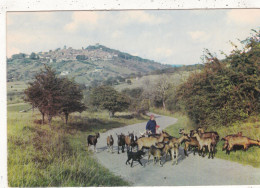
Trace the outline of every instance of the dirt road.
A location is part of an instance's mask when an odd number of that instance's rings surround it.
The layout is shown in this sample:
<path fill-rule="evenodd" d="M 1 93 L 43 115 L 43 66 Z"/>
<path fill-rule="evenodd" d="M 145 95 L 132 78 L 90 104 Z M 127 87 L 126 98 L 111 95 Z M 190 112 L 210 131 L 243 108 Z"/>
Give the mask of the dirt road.
<path fill-rule="evenodd" d="M 128 165 L 124 165 L 127 158 L 126 153 L 117 154 L 117 140 L 116 133 L 128 133 L 128 131 L 144 131 L 146 122 L 110 130 L 115 140 L 114 149 L 114 153 L 112 154 L 106 151 L 106 141 L 107 133 L 103 133 L 98 141 L 97 147 L 98 151 L 96 155 L 101 164 L 103 165 L 115 174 L 130 182 L 132 182 L 134 186 L 169 186 L 180 185 L 184 186 L 191 185 L 248 185 L 260 184 L 260 169 L 225 160 L 215 158 L 215 159 L 202 158 L 197 155 L 190 154 L 189 157 L 185 157 L 182 148 L 180 150 L 180 155 L 178 161 L 179 165 L 172 165 L 168 157 L 168 161 L 161 167 L 157 164 L 153 165 L 151 158 L 149 163 L 143 167 L 135 161 L 133 169 Z M 161 126 L 162 129 L 177 122 L 177 119 L 170 117 L 156 115 L 157 124 Z M 147 161 L 147 155 L 141 160 L 144 165 Z"/>

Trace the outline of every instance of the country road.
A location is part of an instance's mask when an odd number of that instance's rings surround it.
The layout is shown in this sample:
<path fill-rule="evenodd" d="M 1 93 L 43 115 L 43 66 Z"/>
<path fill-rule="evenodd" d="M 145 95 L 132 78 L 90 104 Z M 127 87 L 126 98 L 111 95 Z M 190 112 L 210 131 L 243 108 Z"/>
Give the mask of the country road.
<path fill-rule="evenodd" d="M 170 186 L 215 185 L 251 185 L 260 184 L 260 168 L 255 168 L 251 166 L 247 166 L 234 162 L 215 158 L 213 159 L 203 158 L 196 155 L 190 154 L 189 157 L 184 157 L 183 148 L 180 149 L 180 155 L 178 161 L 178 165 L 171 165 L 170 161 L 166 162 L 162 168 L 159 164 L 153 165 L 151 158 L 149 163 L 143 167 L 135 161 L 133 169 L 128 165 L 124 165 L 127 158 L 126 153 L 117 154 L 117 140 L 116 133 L 127 133 L 133 131 L 144 131 L 146 122 L 113 129 L 105 133 L 102 133 L 98 141 L 97 148 L 98 151 L 96 155 L 100 163 L 116 175 L 120 176 L 126 180 L 133 183 L 133 186 Z M 160 125 L 162 129 L 177 122 L 177 119 L 171 117 L 156 115 L 157 124 Z M 114 149 L 114 153 L 112 154 L 106 150 L 106 138 L 108 132 L 112 134 L 115 140 Z M 147 154 L 142 160 L 143 164 L 147 162 Z"/>

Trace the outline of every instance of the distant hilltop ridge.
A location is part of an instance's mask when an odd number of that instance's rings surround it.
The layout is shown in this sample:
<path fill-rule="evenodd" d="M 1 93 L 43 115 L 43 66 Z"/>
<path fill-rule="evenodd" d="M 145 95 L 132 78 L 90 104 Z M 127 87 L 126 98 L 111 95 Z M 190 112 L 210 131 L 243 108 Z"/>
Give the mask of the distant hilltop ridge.
<path fill-rule="evenodd" d="M 91 45 L 85 48 L 79 49 L 74 49 L 71 47 L 64 46 L 63 48 L 58 48 L 54 50 L 50 50 L 47 52 L 33 52 L 29 55 L 22 53 L 13 55 L 12 58 L 7 59 L 8 81 L 32 80 L 34 74 L 42 68 L 44 63 L 54 67 L 58 73 L 62 75 L 67 75 L 70 77 L 74 77 L 77 82 L 88 83 L 94 80 L 102 80 L 118 76 L 127 77 L 134 74 L 139 75 L 148 73 L 152 71 L 165 69 L 171 67 L 170 65 L 165 65 L 152 60 L 146 59 L 113 49 L 107 47 L 103 45 L 97 44 L 95 45 Z"/>
<path fill-rule="evenodd" d="M 82 47 L 82 49 L 74 49 L 70 47 L 67 48 L 66 44 L 63 48 L 58 48 L 54 50 L 50 50 L 47 52 L 39 52 L 37 53 L 33 52 L 35 57 L 31 58 L 34 59 L 51 60 L 51 61 L 55 60 L 59 61 L 66 60 L 97 60 L 113 60 L 113 58 L 117 58 L 117 57 L 128 60 L 132 60 L 151 63 L 159 63 L 152 60 L 146 59 L 144 59 L 138 56 L 134 56 L 128 53 L 122 52 L 118 50 L 112 49 L 98 43 L 94 45 L 90 45 L 86 48 Z M 23 54 L 25 53 L 19 53 L 21 54 L 16 54 L 11 57 L 14 58 L 21 58 L 25 57 L 26 58 L 30 58 L 31 55 Z"/>

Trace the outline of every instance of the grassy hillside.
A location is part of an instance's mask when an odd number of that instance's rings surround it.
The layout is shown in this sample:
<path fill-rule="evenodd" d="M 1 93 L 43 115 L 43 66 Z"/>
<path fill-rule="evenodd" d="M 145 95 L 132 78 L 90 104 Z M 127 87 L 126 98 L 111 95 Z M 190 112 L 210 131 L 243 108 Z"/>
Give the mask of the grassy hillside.
<path fill-rule="evenodd" d="M 149 75 L 135 78 L 129 79 L 131 80 L 131 84 L 126 83 L 122 83 L 114 86 L 117 90 L 121 91 L 126 88 L 133 89 L 133 88 L 142 87 L 144 86 L 146 81 L 149 80 L 150 84 L 152 84 L 154 83 L 160 78 L 161 74 L 157 74 L 159 75 Z M 191 72 L 187 71 L 182 71 L 178 72 L 167 74 L 169 77 L 169 78 L 173 84 L 177 85 L 186 80 Z"/>
<path fill-rule="evenodd" d="M 138 122 L 146 121 L 146 117 L 131 118 L 129 119 L 124 118 L 126 114 L 116 114 L 117 117 L 113 119 L 108 119 L 108 113 L 104 112 L 99 112 L 93 113 L 85 112 L 81 114 L 73 114 L 67 127 L 59 118 L 55 118 L 51 129 L 47 124 L 41 125 L 37 124 L 37 120 L 40 119 L 39 113 L 30 111 L 25 113 L 18 112 L 29 108 L 29 105 L 22 103 L 8 105 L 8 124 L 7 128 L 8 148 L 8 182 L 11 187 L 66 186 L 124 186 L 129 185 L 129 183 L 111 173 L 97 162 L 91 151 L 87 151 L 87 145 L 86 141 L 87 135 L 96 132 L 103 132 L 109 129 L 126 125 Z"/>

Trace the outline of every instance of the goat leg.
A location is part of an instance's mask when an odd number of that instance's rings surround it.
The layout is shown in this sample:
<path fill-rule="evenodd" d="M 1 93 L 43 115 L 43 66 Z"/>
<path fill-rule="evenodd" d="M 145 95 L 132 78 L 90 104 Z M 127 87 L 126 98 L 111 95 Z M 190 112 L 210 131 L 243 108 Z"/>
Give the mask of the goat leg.
<path fill-rule="evenodd" d="M 148 155 L 148 159 L 147 163 L 149 164 L 150 156 L 151 156 L 149 152 Z"/>
<path fill-rule="evenodd" d="M 175 162 L 176 166 L 178 164 L 178 160 L 179 150 L 180 149 L 176 148 L 176 164 Z"/>
<path fill-rule="evenodd" d="M 171 155 L 174 156 L 174 149 L 171 150 Z M 174 163 L 174 161 L 172 157 L 171 161 L 172 159 L 172 166 Z"/>
<path fill-rule="evenodd" d="M 138 161 L 139 162 L 141 166 L 143 166 L 139 158 Z"/>
<path fill-rule="evenodd" d="M 118 145 L 118 155 L 119 153 L 120 147 Z"/>
<path fill-rule="evenodd" d="M 131 167 L 133 167 L 133 160 L 132 158 Z"/>
<path fill-rule="evenodd" d="M 159 159 L 159 163 L 161 167 L 163 166 L 162 163 L 161 156 Z"/>

